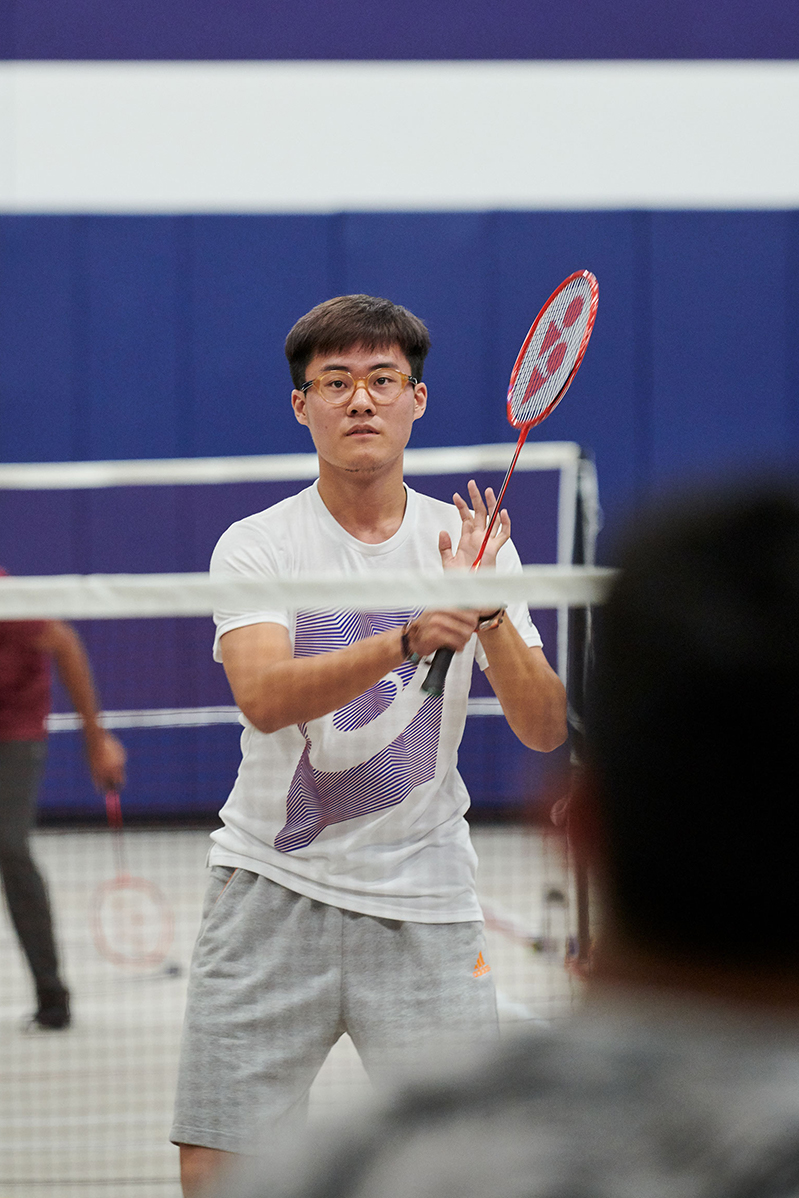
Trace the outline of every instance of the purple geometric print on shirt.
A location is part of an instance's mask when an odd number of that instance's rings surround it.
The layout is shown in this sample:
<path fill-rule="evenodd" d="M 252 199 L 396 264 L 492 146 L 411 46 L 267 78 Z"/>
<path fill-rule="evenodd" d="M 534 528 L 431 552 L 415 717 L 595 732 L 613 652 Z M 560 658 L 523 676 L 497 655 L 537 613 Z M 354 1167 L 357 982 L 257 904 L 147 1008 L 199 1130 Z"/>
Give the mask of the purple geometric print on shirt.
<path fill-rule="evenodd" d="M 416 787 L 434 777 L 443 702 L 442 697 L 428 697 L 406 728 L 374 757 L 348 770 L 335 772 L 316 771 L 310 764 L 312 743 L 305 725 L 299 727 L 307 741 L 287 795 L 287 822 L 274 841 L 276 849 L 287 852 L 307 846 L 329 825 L 398 804 Z M 411 610 L 388 612 L 298 612 L 295 636 L 294 657 L 309 656 L 338 649 L 385 630 L 400 626 L 419 613 Z M 334 727 L 341 732 L 354 732 L 368 725 L 390 707 L 398 692 L 394 682 L 385 678 L 332 715 Z M 406 661 L 393 672 L 400 677 L 404 691 L 417 667 Z"/>
<path fill-rule="evenodd" d="M 411 610 L 370 612 L 301 612 L 297 615 L 294 650 L 294 657 L 312 656 L 342 648 L 389 629 L 400 627 L 420 613 L 420 609 Z M 387 709 L 396 696 L 396 686 L 388 680 L 382 680 L 332 715 L 334 727 L 342 731 L 352 731 L 365 726 Z M 401 678 L 404 689 L 415 673 L 416 665 L 405 661 L 393 672 Z"/>
<path fill-rule="evenodd" d="M 339 649 L 376 634 L 402 625 L 419 614 L 420 609 L 370 612 L 324 611 L 304 611 L 297 614 L 295 633 L 294 657 L 311 656 Z"/>
<path fill-rule="evenodd" d="M 298 611 L 293 654 L 297 658 L 312 658 L 318 653 L 332 653 L 334 649 L 341 649 L 378 633 L 385 633 L 387 628 L 399 628 L 405 621 L 419 615 L 419 610 L 404 610 L 398 611 Z"/>
<path fill-rule="evenodd" d="M 353 731 L 367 725 L 389 708 L 397 694 L 397 687 L 391 680 L 383 679 L 349 704 L 335 712 L 333 716 L 333 726 L 342 731 Z M 403 690 L 409 679 L 412 674 L 403 680 Z"/>
<path fill-rule="evenodd" d="M 310 763 L 310 742 L 306 745 L 294 776 L 287 799 L 287 822 L 274 841 L 276 849 L 287 852 L 306 847 L 329 825 L 387 808 L 402 802 L 411 790 L 434 777 L 439 738 L 443 696 L 427 698 L 414 718 L 397 738 L 372 758 L 350 770 L 329 773 L 314 770 Z"/>

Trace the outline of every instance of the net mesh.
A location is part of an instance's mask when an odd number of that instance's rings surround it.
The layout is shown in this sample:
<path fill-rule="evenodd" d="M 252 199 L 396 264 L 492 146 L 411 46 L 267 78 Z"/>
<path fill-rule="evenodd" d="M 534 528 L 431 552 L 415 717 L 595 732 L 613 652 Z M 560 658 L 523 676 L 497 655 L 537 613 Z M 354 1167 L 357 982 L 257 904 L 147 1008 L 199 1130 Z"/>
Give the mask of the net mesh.
<path fill-rule="evenodd" d="M 579 362 L 596 312 L 596 280 L 588 271 L 574 276 L 556 292 L 551 301 L 538 317 L 529 337 L 529 341 L 513 373 L 508 394 L 509 419 L 515 427 L 534 424 L 544 417 L 559 399 Z"/>
<path fill-rule="evenodd" d="M 58 687 L 49 720 L 49 760 L 39 792 L 39 825 L 32 837 L 33 853 L 47 881 L 64 975 L 72 994 L 73 1025 L 65 1032 L 37 1032 L 28 1025 L 35 1002 L 30 974 L 8 917 L 0 923 L 0 1195 L 179 1196 L 177 1152 L 168 1142 L 189 961 L 200 920 L 209 836 L 238 769 L 241 725 L 221 668 L 211 660 L 212 608 L 218 596 L 195 560 L 186 576 L 137 574 L 136 578 L 40 576 L 50 563 L 46 538 L 39 537 L 39 577 L 7 578 L 0 583 L 0 620 L 30 616 L 73 618 L 90 655 L 108 726 L 120 736 L 128 752 L 128 781 L 118 805 L 94 791 L 85 766 L 79 722 Z M 578 982 L 563 964 L 576 932 L 575 885 L 559 835 L 540 818 L 551 762 L 525 750 L 513 739 L 484 680 L 476 674 L 459 765 L 473 799 L 472 835 L 479 859 L 478 884 L 503 1025 L 558 1018 L 576 1001 Z M 577 447 L 538 455 L 532 446 L 520 492 L 550 515 L 545 537 L 522 555 L 531 564 L 513 586 L 531 604 L 552 661 L 567 669 L 561 615 L 570 604 L 601 599 L 607 572 L 571 568 L 581 468 Z M 344 1037 L 332 1051 L 311 1091 L 311 1118 L 324 1119 L 369 1086 L 351 1041 Z M 463 581 L 411 577 L 391 582 L 392 605 L 406 595 L 410 607 L 424 606 L 432 596 L 464 603 Z M 163 476 L 124 498 L 135 537 L 146 535 L 156 499 L 171 502 Z M 210 490 L 226 514 L 240 501 L 254 511 L 252 480 L 176 483 Z M 337 581 L 279 580 L 298 608 L 315 606 L 323 585 L 329 603 L 335 600 Z M 50 493 L 74 499 L 80 488 L 48 489 L 46 467 L 28 493 L 29 526 L 15 535 L 36 538 L 35 518 Z M 455 467 L 493 481 L 508 459 L 503 445 L 493 467 L 477 455 Z M 85 485 L 83 509 L 119 505 L 119 493 Z M 417 489 L 452 493 L 452 476 L 438 464 L 439 473 L 418 478 Z M 92 565 L 107 569 L 119 547 L 95 535 Z M 375 602 L 367 589 L 342 578 L 350 608 Z M 10 542 L 0 546 L 0 560 L 16 569 Z M 18 504 L 22 491 L 6 489 L 0 503 Z M 120 538 L 119 526 L 109 522 L 109 535 Z M 473 585 L 491 587 L 486 575 Z M 131 568 L 142 565 L 131 550 Z"/>

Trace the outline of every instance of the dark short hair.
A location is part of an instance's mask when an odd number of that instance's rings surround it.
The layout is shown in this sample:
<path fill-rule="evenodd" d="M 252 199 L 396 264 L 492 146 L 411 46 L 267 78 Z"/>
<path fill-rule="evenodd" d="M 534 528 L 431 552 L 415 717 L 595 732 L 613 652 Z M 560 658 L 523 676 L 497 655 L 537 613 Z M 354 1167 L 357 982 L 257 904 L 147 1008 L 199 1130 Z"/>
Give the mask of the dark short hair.
<path fill-rule="evenodd" d="M 370 351 L 397 344 L 409 362 L 412 375 L 421 382 L 425 359 L 430 347 L 429 333 L 423 321 L 405 308 L 386 299 L 362 294 L 337 296 L 316 306 L 298 320 L 286 338 L 285 349 L 294 386 L 298 389 L 305 381 L 306 367 L 314 356 L 349 349 L 358 345 Z"/>
<path fill-rule="evenodd" d="M 700 495 L 642 524 L 617 557 L 622 572 L 599 619 L 596 662 L 588 712 L 587 755 L 595 773 L 607 858 L 607 896 L 615 922 L 638 944 L 735 966 L 784 962 L 799 966 L 795 911 L 799 897 L 796 833 L 796 737 L 799 726 L 799 496 L 792 486 L 775 483 L 735 492 Z"/>

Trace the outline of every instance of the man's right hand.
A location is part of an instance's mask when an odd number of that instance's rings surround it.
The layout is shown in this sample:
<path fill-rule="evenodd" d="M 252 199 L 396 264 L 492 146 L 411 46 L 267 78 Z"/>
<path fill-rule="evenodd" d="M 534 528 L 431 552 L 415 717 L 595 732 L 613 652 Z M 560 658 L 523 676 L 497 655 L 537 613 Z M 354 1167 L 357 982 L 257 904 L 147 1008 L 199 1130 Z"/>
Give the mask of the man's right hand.
<path fill-rule="evenodd" d="M 283 625 L 260 623 L 230 630 L 221 637 L 221 656 L 235 700 L 246 717 L 261 732 L 270 733 L 287 726 L 309 722 L 342 707 L 363 693 L 400 664 L 404 658 L 400 627 L 367 637 L 343 648 L 306 657 L 294 658 L 288 630 Z M 427 658 L 443 645 L 457 652 L 463 649 L 476 629 L 478 613 L 472 610 L 432 610 L 424 612 L 413 622 L 407 649 Z"/>
<path fill-rule="evenodd" d="M 479 615 L 476 610 L 426 610 L 406 627 L 407 639 L 410 651 L 422 658 L 432 655 L 440 648 L 448 648 L 455 652 L 463 651 L 476 629 Z"/>

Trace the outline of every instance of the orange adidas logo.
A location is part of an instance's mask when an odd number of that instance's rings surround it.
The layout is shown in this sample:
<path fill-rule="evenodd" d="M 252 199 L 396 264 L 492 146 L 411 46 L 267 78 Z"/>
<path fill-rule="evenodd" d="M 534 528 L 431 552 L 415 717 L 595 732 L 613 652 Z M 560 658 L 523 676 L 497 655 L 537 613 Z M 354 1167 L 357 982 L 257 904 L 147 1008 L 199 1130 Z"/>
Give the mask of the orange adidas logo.
<path fill-rule="evenodd" d="M 473 972 L 473 976 L 476 978 L 482 977 L 491 971 L 491 967 L 485 962 L 482 952 L 479 952 Z"/>

